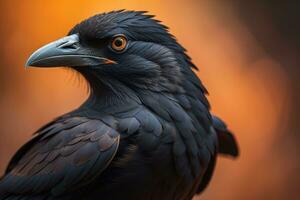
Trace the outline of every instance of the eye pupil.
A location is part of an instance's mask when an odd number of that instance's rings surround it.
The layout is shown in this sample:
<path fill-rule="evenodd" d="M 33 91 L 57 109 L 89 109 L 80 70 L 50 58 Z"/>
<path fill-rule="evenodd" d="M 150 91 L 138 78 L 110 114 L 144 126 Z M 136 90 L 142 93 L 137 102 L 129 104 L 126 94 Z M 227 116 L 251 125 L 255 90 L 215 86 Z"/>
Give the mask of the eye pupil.
<path fill-rule="evenodd" d="M 119 47 L 122 46 L 123 42 L 123 39 L 121 38 L 117 38 L 115 41 L 115 46 Z"/>

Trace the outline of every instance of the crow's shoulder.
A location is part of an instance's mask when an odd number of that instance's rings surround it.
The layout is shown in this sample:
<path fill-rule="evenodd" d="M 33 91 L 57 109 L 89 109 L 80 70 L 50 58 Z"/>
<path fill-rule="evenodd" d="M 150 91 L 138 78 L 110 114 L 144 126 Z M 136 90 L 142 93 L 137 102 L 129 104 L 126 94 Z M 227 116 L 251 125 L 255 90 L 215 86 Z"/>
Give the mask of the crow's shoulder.
<path fill-rule="evenodd" d="M 114 129 L 113 125 L 104 120 L 95 119 L 91 119 L 84 117 L 62 117 L 46 125 L 39 130 L 30 141 L 20 148 L 11 160 L 4 176 L 0 182 L 0 190 L 10 194 L 26 194 L 31 193 L 36 194 L 44 192 L 49 192 L 54 195 L 59 195 L 65 192 L 69 191 L 87 184 L 96 178 L 109 164 L 114 157 L 118 148 L 120 136 L 118 132 Z"/>

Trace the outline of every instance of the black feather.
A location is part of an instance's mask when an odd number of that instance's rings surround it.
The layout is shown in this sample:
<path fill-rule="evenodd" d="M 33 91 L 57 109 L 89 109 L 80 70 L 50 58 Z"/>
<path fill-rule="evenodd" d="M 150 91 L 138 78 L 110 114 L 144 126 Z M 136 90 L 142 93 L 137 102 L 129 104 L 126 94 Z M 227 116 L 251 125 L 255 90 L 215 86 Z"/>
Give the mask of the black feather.
<path fill-rule="evenodd" d="M 90 87 L 90 96 L 79 108 L 56 119 L 39 129 L 31 140 L 20 149 L 11 160 L 4 175 L 0 181 L 0 200 L 69 200 L 92 199 L 112 200 L 123 199 L 138 200 L 143 199 L 147 200 L 160 199 L 166 200 L 181 199 L 190 200 L 195 194 L 204 190 L 210 181 L 213 174 L 217 153 L 235 156 L 239 155 L 236 140 L 221 120 L 211 115 L 209 102 L 206 97 L 207 91 L 192 69 L 197 69 L 184 49 L 169 32 L 167 27 L 150 15 L 143 11 L 130 11 L 120 10 L 96 15 L 78 24 L 70 31 L 69 35 L 77 34 L 79 46 L 89 49 L 88 56 L 115 61 L 98 65 L 81 67 L 71 66 L 85 78 Z M 122 52 L 116 52 L 111 45 L 116 35 L 123 35 L 127 43 Z"/>

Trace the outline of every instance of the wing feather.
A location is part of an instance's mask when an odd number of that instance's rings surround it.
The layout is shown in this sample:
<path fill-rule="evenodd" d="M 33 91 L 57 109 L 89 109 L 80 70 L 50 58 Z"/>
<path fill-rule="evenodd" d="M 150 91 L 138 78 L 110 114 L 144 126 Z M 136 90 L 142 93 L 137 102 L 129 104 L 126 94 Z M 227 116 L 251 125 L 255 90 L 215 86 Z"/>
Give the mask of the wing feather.
<path fill-rule="evenodd" d="M 94 180 L 110 163 L 117 151 L 119 143 L 120 137 L 117 131 L 106 123 L 100 120 L 90 119 L 83 117 L 73 117 L 71 118 L 59 119 L 54 122 L 49 124 L 38 131 L 32 140 L 23 146 L 12 159 L 6 172 L 0 183 L 0 190 L 9 193 L 21 194 L 24 193 L 39 194 L 45 192 L 50 192 L 54 195 L 59 195 L 63 193 L 85 185 Z"/>

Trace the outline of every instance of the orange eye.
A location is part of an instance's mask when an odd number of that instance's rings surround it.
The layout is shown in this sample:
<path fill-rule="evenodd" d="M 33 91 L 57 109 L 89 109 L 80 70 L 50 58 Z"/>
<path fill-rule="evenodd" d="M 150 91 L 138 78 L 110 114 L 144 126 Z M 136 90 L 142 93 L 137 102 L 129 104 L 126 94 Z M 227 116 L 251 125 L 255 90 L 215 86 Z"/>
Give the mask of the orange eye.
<path fill-rule="evenodd" d="M 125 49 L 127 45 L 127 40 L 125 36 L 121 35 L 118 35 L 120 36 L 116 36 L 115 39 L 114 37 L 111 43 L 111 45 L 112 49 L 119 52 Z"/>

